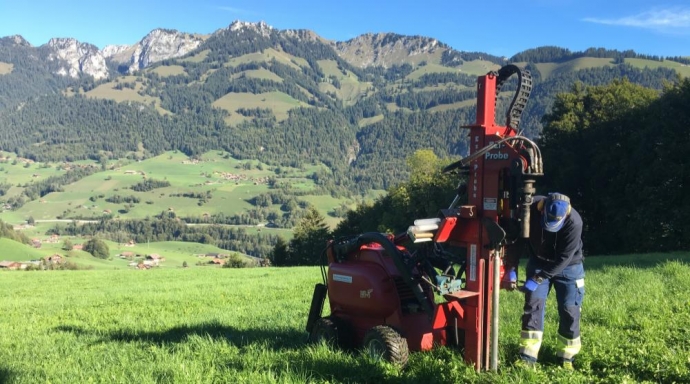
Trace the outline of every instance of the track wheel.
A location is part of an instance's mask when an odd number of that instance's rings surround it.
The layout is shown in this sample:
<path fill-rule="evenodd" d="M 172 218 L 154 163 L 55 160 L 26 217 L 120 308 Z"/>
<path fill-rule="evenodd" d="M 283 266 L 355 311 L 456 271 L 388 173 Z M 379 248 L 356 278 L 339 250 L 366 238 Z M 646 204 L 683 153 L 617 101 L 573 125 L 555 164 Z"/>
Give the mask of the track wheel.
<path fill-rule="evenodd" d="M 381 325 L 372 328 L 365 333 L 363 344 L 367 355 L 376 360 L 385 360 L 391 363 L 402 366 L 407 363 L 409 353 L 407 341 L 395 330 L 388 326 Z"/>
<path fill-rule="evenodd" d="M 330 346 L 334 347 L 338 345 L 338 331 L 336 326 L 334 322 L 329 318 L 319 318 L 314 324 L 311 332 L 309 336 L 309 341 L 312 343 L 319 343 L 324 342 Z"/>

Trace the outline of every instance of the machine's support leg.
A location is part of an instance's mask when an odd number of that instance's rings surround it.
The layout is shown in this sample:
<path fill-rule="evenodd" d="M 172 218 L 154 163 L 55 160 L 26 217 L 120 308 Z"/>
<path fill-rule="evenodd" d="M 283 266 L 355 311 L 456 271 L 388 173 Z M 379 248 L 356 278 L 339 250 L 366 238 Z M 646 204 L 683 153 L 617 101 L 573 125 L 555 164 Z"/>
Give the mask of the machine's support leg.
<path fill-rule="evenodd" d="M 491 315 L 491 326 L 490 345 L 491 349 L 489 369 L 496 372 L 498 368 L 498 350 L 499 328 L 499 306 L 500 288 L 499 290 L 500 278 L 501 256 L 499 251 L 494 251 L 493 264 L 492 304 Z"/>

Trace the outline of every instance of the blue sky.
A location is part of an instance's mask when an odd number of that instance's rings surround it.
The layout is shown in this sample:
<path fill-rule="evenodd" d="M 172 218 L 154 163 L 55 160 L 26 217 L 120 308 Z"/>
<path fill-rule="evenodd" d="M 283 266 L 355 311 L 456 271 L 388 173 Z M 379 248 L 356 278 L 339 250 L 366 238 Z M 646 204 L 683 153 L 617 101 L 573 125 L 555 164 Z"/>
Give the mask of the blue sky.
<path fill-rule="evenodd" d="M 208 33 L 227 26 L 234 20 L 263 21 L 279 29 L 310 29 L 327 39 L 343 41 L 368 32 L 392 32 L 408 35 L 421 35 L 435 38 L 458 50 L 483 52 L 508 57 L 523 50 L 548 45 L 554 45 L 577 51 L 592 47 L 623 50 L 632 49 L 639 53 L 664 56 L 690 56 L 690 0 L 517 0 L 513 1 L 411 0 L 380 1 L 351 0 L 339 2 L 328 0 L 125 0 L 112 1 L 96 0 L 1 0 L 0 5 L 0 37 L 19 34 L 35 46 L 46 44 L 51 37 L 73 37 L 82 42 L 92 43 L 100 48 L 110 44 L 134 44 L 155 28 L 165 28 L 194 33 Z"/>

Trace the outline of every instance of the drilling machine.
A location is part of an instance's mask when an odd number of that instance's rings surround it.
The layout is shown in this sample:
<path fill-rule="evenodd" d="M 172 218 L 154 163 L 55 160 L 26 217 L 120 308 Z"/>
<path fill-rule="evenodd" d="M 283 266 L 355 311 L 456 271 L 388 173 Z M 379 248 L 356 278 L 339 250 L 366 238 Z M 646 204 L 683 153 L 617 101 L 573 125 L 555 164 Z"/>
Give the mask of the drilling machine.
<path fill-rule="evenodd" d="M 440 209 L 437 217 L 416 219 L 406 232 L 396 235 L 372 232 L 331 240 L 325 249 L 326 261 L 322 267 L 323 282 L 315 285 L 306 327 L 312 342 L 325 341 L 346 348 L 363 347 L 371 356 L 402 365 L 406 363 L 410 351 L 430 350 L 438 345 L 455 346 L 461 349 L 465 360 L 473 365 L 477 371 L 498 369 L 499 288 L 515 288 L 518 246 L 521 239 L 529 238 L 530 208 L 535 190 L 535 178 L 543 174 L 541 154 L 537 145 L 518 131 L 521 116 L 529 97 L 532 86 L 530 73 L 514 65 L 508 65 L 477 78 L 476 123 L 462 128 L 469 128 L 469 155 L 445 168 L 444 172 L 463 173 L 456 196 L 448 208 Z M 495 118 L 498 97 L 502 86 L 513 74 L 518 76 L 517 88 L 508 109 L 505 126 L 496 125 Z M 329 300 L 330 316 L 322 316 L 326 296 Z"/>

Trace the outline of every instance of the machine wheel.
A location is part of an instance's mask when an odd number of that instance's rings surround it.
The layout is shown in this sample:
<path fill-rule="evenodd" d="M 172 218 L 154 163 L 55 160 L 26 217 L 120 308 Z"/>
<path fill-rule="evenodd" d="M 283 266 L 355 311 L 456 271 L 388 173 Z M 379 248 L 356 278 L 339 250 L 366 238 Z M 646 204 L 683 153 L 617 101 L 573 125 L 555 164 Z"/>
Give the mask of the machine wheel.
<path fill-rule="evenodd" d="M 391 363 L 402 366 L 406 364 L 408 360 L 409 353 L 407 341 L 395 330 L 388 326 L 381 325 L 372 328 L 365 333 L 363 344 L 366 352 L 368 356 L 378 361 L 385 360 Z"/>
<path fill-rule="evenodd" d="M 311 332 L 309 336 L 309 341 L 312 343 L 319 343 L 324 342 L 330 346 L 334 347 L 338 345 L 338 330 L 335 324 L 331 319 L 326 317 L 327 318 L 319 318 L 314 324 Z"/>

